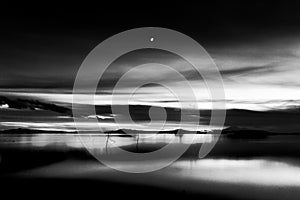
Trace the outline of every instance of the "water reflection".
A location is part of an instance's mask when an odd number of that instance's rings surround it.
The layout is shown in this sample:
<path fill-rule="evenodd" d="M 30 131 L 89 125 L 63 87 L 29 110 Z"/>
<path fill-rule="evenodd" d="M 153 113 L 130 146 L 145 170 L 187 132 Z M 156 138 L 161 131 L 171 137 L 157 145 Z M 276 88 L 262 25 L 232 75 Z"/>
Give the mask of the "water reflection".
<path fill-rule="evenodd" d="M 83 140 L 86 142 L 92 142 L 94 146 L 98 148 L 103 147 L 103 148 L 112 147 L 119 147 L 129 145 L 137 144 L 141 145 L 146 144 L 156 144 L 158 143 L 169 144 L 167 143 L 190 144 L 192 140 L 195 143 L 209 143 L 214 141 L 218 138 L 212 134 L 188 134 L 179 136 L 171 134 L 160 134 L 152 135 L 143 134 L 143 137 L 136 135 L 136 137 L 124 137 L 123 135 L 113 134 L 94 134 L 90 135 L 80 134 L 33 134 L 31 135 L 27 135 L 1 136 L 1 143 L 4 144 L 4 143 L 13 145 L 14 144 L 26 146 L 41 147 L 51 146 L 56 147 L 61 147 L 84 148 L 82 141 Z"/>
<path fill-rule="evenodd" d="M 152 185 L 156 187 L 171 188 L 207 193 L 217 193 L 244 199 L 245 195 L 254 199 L 283 199 L 286 195 L 287 189 L 290 194 L 298 194 L 300 185 L 300 161 L 299 157 L 300 153 L 300 136 L 294 136 L 280 135 L 261 140 L 232 140 L 222 136 L 208 157 L 204 159 L 200 159 L 190 156 L 194 151 L 199 149 L 195 148 L 184 155 L 183 158 L 178 160 L 166 168 L 147 175 L 149 178 L 145 178 L 144 174 L 140 176 L 123 173 L 119 173 L 101 164 L 94 159 L 88 158 L 77 158 L 78 154 L 74 154 L 70 151 L 71 156 L 59 161 L 55 160 L 42 166 L 38 165 L 34 166 L 31 170 L 20 170 L 19 175 L 24 176 L 71 178 L 88 178 L 100 180 L 105 180 L 126 181 L 135 183 Z M 40 149 L 53 149 L 57 150 L 62 149 L 63 154 L 66 155 L 65 149 L 75 149 L 81 151 L 83 147 L 80 138 L 85 138 L 92 142 L 99 152 L 107 153 L 107 149 L 117 146 L 124 146 L 128 145 L 135 146 L 138 144 L 139 148 L 149 145 L 162 144 L 171 142 L 175 144 L 189 143 L 192 137 L 196 136 L 194 143 L 200 144 L 213 142 L 216 140 L 216 136 L 212 134 L 184 135 L 180 136 L 171 134 L 158 134 L 152 137 L 126 137 L 116 134 L 105 135 L 101 134 L 88 135 L 66 134 L 33 134 L 31 135 L 1 135 L 0 140 L 0 146 L 13 146 L 34 149 L 38 149 L 38 153 L 43 153 Z M 123 167 L 134 168 L 139 167 L 140 163 L 124 160 L 117 163 Z M 9 161 L 8 154 L 2 156 L 4 163 Z M 26 155 L 27 163 L 33 151 L 28 151 Z M 29 162 L 40 162 L 34 155 Z M 161 160 L 150 160 L 149 165 L 155 164 Z M 13 156 L 14 159 L 20 159 L 17 152 Z M 45 160 L 50 159 L 49 154 L 45 154 Z M 58 154 L 54 154 L 52 158 L 56 158 Z"/>
<path fill-rule="evenodd" d="M 180 169 L 179 175 L 186 178 L 193 179 L 200 179 L 209 181 L 229 183 L 248 184 L 260 185 L 277 186 L 300 186 L 300 167 L 287 162 L 273 160 L 266 158 L 263 159 L 251 159 L 247 160 L 243 159 L 239 160 L 229 159 L 206 159 L 194 161 L 179 161 L 173 164 L 173 167 Z"/>

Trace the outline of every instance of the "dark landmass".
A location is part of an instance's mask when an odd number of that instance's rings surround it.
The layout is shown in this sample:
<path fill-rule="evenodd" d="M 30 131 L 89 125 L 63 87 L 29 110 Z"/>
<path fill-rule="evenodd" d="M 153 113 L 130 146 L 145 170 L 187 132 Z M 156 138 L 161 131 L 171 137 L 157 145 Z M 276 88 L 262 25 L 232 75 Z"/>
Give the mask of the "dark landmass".
<path fill-rule="evenodd" d="M 15 129 L 10 129 L 4 130 L 0 130 L 0 134 L 44 134 L 42 133 L 48 134 L 52 134 L 50 133 L 57 134 L 74 134 L 78 133 L 74 131 L 74 132 L 57 131 L 40 130 L 32 129 L 19 128 Z"/>
<path fill-rule="evenodd" d="M 264 139 L 270 136 L 281 135 L 299 135 L 300 137 L 300 133 L 297 132 L 289 133 L 272 132 L 261 130 L 251 129 L 236 127 L 230 127 L 222 130 L 221 134 L 227 138 L 232 139 Z M 171 134 L 177 135 L 192 134 L 214 134 L 217 132 L 211 131 L 197 131 L 195 132 L 182 129 L 178 129 L 167 131 L 161 131 L 157 132 L 151 131 L 145 131 L 126 129 L 117 129 L 119 130 L 109 131 L 108 131 L 104 133 L 111 134 L 122 134 L 126 135 L 131 134 Z"/>
<path fill-rule="evenodd" d="M 277 134 L 276 135 L 280 134 L 278 133 L 274 133 L 262 130 L 258 130 L 244 129 L 237 127 L 230 127 L 222 130 L 222 134 L 224 135 L 228 138 L 233 139 L 264 139 L 268 137 L 269 136 Z"/>
<path fill-rule="evenodd" d="M 190 131 L 182 129 L 178 129 L 163 131 L 144 131 L 140 130 L 126 129 L 117 129 L 119 130 L 108 131 L 104 132 L 108 134 L 114 133 L 112 134 L 172 134 L 176 135 L 191 134 L 205 134 L 208 132 L 206 131 Z"/>
<path fill-rule="evenodd" d="M 0 105 L 5 105 L 6 103 L 9 107 L 10 108 L 15 109 L 19 109 L 42 110 L 47 110 L 59 113 L 62 113 L 70 115 L 72 113 L 71 110 L 71 109 L 53 104 L 49 103 L 45 103 L 38 100 L 28 99 L 26 99 L 14 97 L 7 98 L 9 97 L 0 96 Z"/>
<path fill-rule="evenodd" d="M 300 133 L 296 132 L 290 133 L 268 132 L 269 131 L 251 129 L 236 127 L 229 127 L 222 130 L 221 134 L 226 137 L 230 139 L 264 139 L 270 136 L 281 135 L 300 135 Z M 121 137 L 131 137 L 135 135 L 144 134 L 171 134 L 181 136 L 185 134 L 217 134 L 213 131 L 191 131 L 182 129 L 178 129 L 163 131 L 148 131 L 128 129 L 117 129 L 119 130 L 106 131 L 102 134 L 117 134 Z M 0 130 L 0 134 L 77 134 L 76 130 L 72 132 L 60 131 L 53 131 L 33 129 L 18 128 L 15 129 Z M 92 133 L 98 133 L 96 131 Z"/>
<path fill-rule="evenodd" d="M 300 137 L 300 133 L 298 132 L 280 133 L 282 132 L 272 132 L 263 130 L 255 129 L 250 129 L 238 127 L 229 127 L 222 130 L 222 135 L 224 135 L 228 138 L 235 139 L 264 139 L 270 136 L 283 135 L 287 135 L 285 136 L 292 135 L 296 136 L 299 135 Z"/>
<path fill-rule="evenodd" d="M 226 110 L 226 113 L 224 127 L 244 127 L 245 129 L 262 130 L 273 132 L 280 132 L 285 133 L 298 132 L 300 129 L 299 121 L 300 119 L 300 112 L 298 107 L 291 108 L 266 111 L 256 111 L 241 109 L 232 109 Z M 151 120 L 149 114 L 150 108 L 163 108 L 158 106 L 138 105 L 129 105 L 129 109 L 130 116 L 133 121 L 137 122 L 141 121 L 148 122 Z M 182 113 L 185 113 L 187 119 L 195 120 L 195 111 L 188 109 L 181 109 L 168 107 L 164 107 L 166 114 L 166 121 L 172 121 L 177 122 L 181 121 L 181 117 Z M 122 117 L 122 114 L 118 113 L 113 113 L 110 105 L 96 105 L 96 113 L 99 115 L 108 115 L 115 114 L 120 116 L 118 117 Z M 199 122 L 204 125 L 208 125 L 211 120 L 212 110 L 199 110 L 200 115 Z M 120 110 L 124 110 L 128 105 L 115 105 L 114 107 L 116 111 Z M 214 110 L 216 117 L 222 117 L 219 115 L 225 111 L 222 110 Z M 157 120 L 161 120 L 158 115 Z"/>

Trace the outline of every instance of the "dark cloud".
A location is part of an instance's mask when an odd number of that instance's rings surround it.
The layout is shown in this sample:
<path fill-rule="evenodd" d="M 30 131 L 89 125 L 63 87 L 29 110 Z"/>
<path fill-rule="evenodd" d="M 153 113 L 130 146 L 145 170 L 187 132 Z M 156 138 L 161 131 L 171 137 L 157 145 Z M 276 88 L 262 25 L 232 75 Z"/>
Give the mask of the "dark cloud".
<path fill-rule="evenodd" d="M 276 68 L 279 66 L 277 63 L 270 63 L 260 66 L 254 66 L 240 67 L 240 68 L 236 66 L 231 69 L 221 69 L 220 72 L 223 77 L 234 76 L 238 75 L 239 76 L 243 76 L 251 74 L 255 74 L 259 73 L 260 75 L 264 74 L 268 74 L 276 72 L 280 72 L 280 69 Z"/>

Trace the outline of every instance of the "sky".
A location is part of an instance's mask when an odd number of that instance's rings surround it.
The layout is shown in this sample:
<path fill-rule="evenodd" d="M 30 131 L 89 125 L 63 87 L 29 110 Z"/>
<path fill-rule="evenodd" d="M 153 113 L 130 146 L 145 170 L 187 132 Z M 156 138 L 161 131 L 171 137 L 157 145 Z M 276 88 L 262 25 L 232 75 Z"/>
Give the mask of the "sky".
<path fill-rule="evenodd" d="M 297 105 L 300 99 L 299 87 L 300 81 L 298 77 L 300 70 L 298 66 L 300 55 L 300 36 L 293 32 L 289 34 L 260 36 L 231 44 L 217 44 L 204 46 L 216 63 L 223 78 L 225 92 L 228 108 L 235 108 L 261 110 L 280 107 Z M 61 44 L 61 38 L 42 34 L 37 36 L 21 34 L 25 39 L 19 44 L 9 44 L 6 40 L 6 45 L 1 46 L 2 51 L 0 64 L 2 72 L 0 82 L 2 91 L 19 92 L 21 91 L 27 93 L 35 91 L 37 96 L 49 98 L 54 101 L 65 102 L 70 102 L 72 89 L 76 74 L 84 57 L 94 47 L 82 37 L 77 39 L 74 36 L 63 40 L 68 44 Z M 210 98 L 206 88 L 200 76 L 195 77 L 195 70 L 179 57 L 170 53 L 153 50 L 140 50 L 123 56 L 109 68 L 101 83 L 100 92 L 111 92 L 113 84 L 121 77 L 122 73 L 138 64 L 142 64 L 151 61 L 174 65 L 176 70 L 182 72 L 197 91 L 200 100 L 206 100 Z M 167 81 L 184 92 L 185 88 L 180 88 L 182 84 L 177 80 L 172 79 L 172 74 L 164 73 L 159 73 L 151 68 L 136 71 L 128 81 L 134 86 L 135 79 L 144 78 Z M 175 100 L 166 94 L 164 88 L 154 85 L 140 89 L 135 97 L 140 100 L 150 99 L 152 93 L 156 101 Z M 109 102 L 110 95 L 102 94 L 97 103 L 102 104 Z M 127 89 L 123 87 L 119 93 L 121 105 Z M 156 95 L 163 93 L 167 95 L 163 98 L 157 100 Z M 205 108 L 206 104 L 200 104 L 200 108 Z M 204 70 L 208 70 L 203 63 Z M 45 93 L 40 95 L 36 93 Z"/>
<path fill-rule="evenodd" d="M 101 42 L 113 35 L 132 28 L 145 27 L 162 27 L 177 30 L 191 37 L 202 45 L 210 55 L 218 67 L 224 83 L 225 99 L 215 99 L 216 102 L 225 100 L 227 109 L 239 109 L 257 111 L 265 111 L 298 109 L 300 101 L 300 78 L 300 68 L 298 64 L 300 60 L 300 21 L 298 13 L 300 3 L 272 3 L 262 2 L 258 3 L 248 2 L 239 3 L 232 1 L 199 4 L 183 4 L 179 2 L 167 3 L 157 3 L 144 6 L 131 3 L 105 3 L 100 6 L 87 5 L 48 5 L 35 9 L 31 5 L 5 6 L 1 7 L 0 34 L 0 92 L 2 96 L 13 95 L 40 99 L 61 104 L 72 103 L 72 90 L 77 71 L 87 54 Z M 150 49 L 145 49 L 126 54 L 117 59 L 109 68 L 101 80 L 95 100 L 96 104 L 111 104 L 113 86 L 123 73 L 137 65 L 153 61 L 173 66 L 178 71 L 182 73 L 192 86 L 198 99 L 197 103 L 200 109 L 211 109 L 211 98 L 203 80 L 187 62 L 178 56 L 168 52 Z M 158 74 L 156 66 L 134 71 L 128 79 L 128 84 L 114 92 L 118 104 L 126 104 L 130 89 L 139 79 L 159 80 L 171 85 L 183 93 L 187 91 L 183 84 L 166 71 L 162 70 Z M 131 98 L 131 104 L 142 104 L 172 107 L 177 107 L 178 103 L 172 94 L 163 87 L 154 84 L 150 84 L 139 89 Z M 191 52 L 190 56 L 197 59 L 206 71 L 210 71 L 198 56 Z M 84 91 L 78 103 L 86 104 Z"/>

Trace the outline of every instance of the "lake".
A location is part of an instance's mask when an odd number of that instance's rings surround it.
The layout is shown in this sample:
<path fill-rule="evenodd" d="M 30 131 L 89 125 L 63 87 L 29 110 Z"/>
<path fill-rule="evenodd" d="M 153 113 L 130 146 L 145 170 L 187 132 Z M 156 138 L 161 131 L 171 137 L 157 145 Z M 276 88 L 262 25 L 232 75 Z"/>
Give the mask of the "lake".
<path fill-rule="evenodd" d="M 203 159 L 198 159 L 198 153 L 202 144 L 214 142 L 217 138 L 212 134 L 200 134 L 196 135 L 194 142 L 189 148 L 176 162 L 165 168 L 154 172 L 143 174 L 131 174 L 117 171 L 102 164 L 89 154 L 82 144 L 81 139 L 85 137 L 92 137 L 98 151 L 106 154 L 118 146 L 129 151 L 139 153 L 145 153 L 157 150 L 171 141 L 175 146 L 190 142 L 191 135 L 184 135 L 180 137 L 172 134 L 161 134 L 153 136 L 125 137 L 117 134 L 113 135 L 94 134 L 90 136 L 71 134 L 30 134 L 8 135 L 0 135 L 1 160 L 0 165 L 0 174 L 3 181 L 15 183 L 11 180 L 18 180 L 18 184 L 24 180 L 58 180 L 66 181 L 75 180 L 93 181 L 102 186 L 109 183 L 115 186 L 127 188 L 125 193 L 131 190 L 131 184 L 141 187 L 148 193 L 154 188 L 161 193 L 173 194 L 178 192 L 182 195 L 203 196 L 211 198 L 224 197 L 231 199 L 296 199 L 300 192 L 300 137 L 295 135 L 284 135 L 270 136 L 264 139 L 230 139 L 225 136 L 221 136 L 213 150 Z M 124 160 L 120 160 L 117 164 L 129 169 L 139 167 L 139 163 Z M 154 164 L 161 160 L 151 160 L 150 164 Z M 84 183 L 81 181 L 77 184 Z"/>

